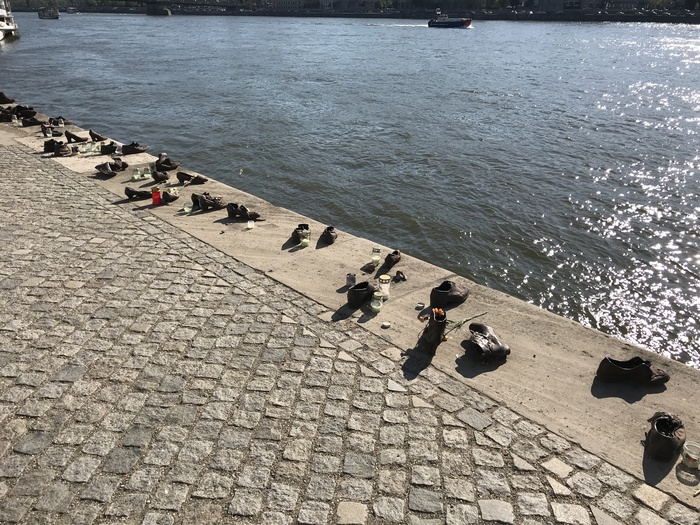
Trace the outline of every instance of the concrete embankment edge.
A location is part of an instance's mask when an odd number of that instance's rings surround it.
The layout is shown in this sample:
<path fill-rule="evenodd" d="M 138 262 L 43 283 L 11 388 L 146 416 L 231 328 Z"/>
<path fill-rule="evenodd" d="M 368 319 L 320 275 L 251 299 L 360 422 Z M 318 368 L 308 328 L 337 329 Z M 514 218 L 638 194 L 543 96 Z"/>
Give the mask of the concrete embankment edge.
<path fill-rule="evenodd" d="M 423 326 L 417 319 L 416 303 L 427 303 L 431 289 L 447 278 L 466 283 L 472 292 L 466 303 L 447 312 L 452 322 L 486 312 L 479 320 L 490 325 L 513 350 L 507 361 L 499 366 L 485 366 L 465 357 L 462 342 L 470 335 L 466 326 L 451 333 L 449 339 L 441 344 L 432 365 L 558 434 L 580 443 L 582 447 L 641 479 L 653 480 L 657 487 L 696 509 L 699 502 L 691 496 L 695 488 L 682 484 L 674 469 L 663 478 L 643 461 L 642 441 L 649 426 L 647 419 L 658 411 L 672 412 L 684 422 L 689 440 L 697 440 L 700 424 L 695 396 L 700 371 L 644 350 L 475 283 L 404 253 L 401 262 L 390 271 L 402 270 L 409 280 L 392 285 L 391 298 L 376 317 L 359 310 L 351 314 L 360 325 L 387 340 L 399 353 L 413 349 Z M 146 211 L 327 307 L 332 312 L 323 316 L 326 321 L 349 314 L 345 309 L 345 275 L 351 271 L 361 279 L 375 277 L 359 270 L 368 261 L 373 242 L 340 231 L 336 244 L 324 247 L 316 243 L 325 225 L 211 179 L 205 186 L 180 187 L 180 199 L 169 206 L 153 207 L 149 201 L 124 201 L 124 187 L 151 188 L 152 181 L 130 182 L 133 169 L 156 160 L 149 154 L 126 156 L 131 168 L 108 180 L 97 176 L 94 166 L 108 159 L 104 156 L 56 158 L 47 155 L 46 162 L 58 162 L 115 194 L 115 204 Z M 663 391 L 651 391 L 632 386 L 602 385 L 593 380 L 599 362 L 605 355 L 624 360 L 639 354 L 670 373 L 671 380 Z M 244 222 L 228 221 L 225 210 L 187 215 L 181 211 L 182 203 L 190 201 L 190 193 L 203 191 L 257 211 L 264 219 L 249 230 Z M 38 128 L 7 128 L 0 131 L 0 140 L 7 143 L 9 136 L 40 154 L 45 139 L 36 133 Z M 309 222 L 312 233 L 311 246 L 301 249 L 290 243 L 290 235 L 296 224 Z M 382 257 L 395 248 L 382 246 Z M 389 329 L 380 328 L 384 321 L 392 323 Z M 71 130 L 82 135 L 85 131 L 72 126 Z"/>

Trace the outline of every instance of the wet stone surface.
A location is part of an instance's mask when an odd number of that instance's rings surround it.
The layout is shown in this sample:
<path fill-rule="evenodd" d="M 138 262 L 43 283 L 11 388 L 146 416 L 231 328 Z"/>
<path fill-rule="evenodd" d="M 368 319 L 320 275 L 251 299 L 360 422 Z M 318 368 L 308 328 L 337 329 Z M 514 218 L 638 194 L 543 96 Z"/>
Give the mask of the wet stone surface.
<path fill-rule="evenodd" d="M 108 524 L 363 523 L 457 524 L 468 523 L 569 523 L 698 523 L 697 513 L 668 496 L 431 367 L 416 374 L 403 372 L 401 351 L 350 319 L 331 323 L 320 320 L 326 308 L 162 221 L 94 185 L 87 175 L 78 175 L 19 146 L 0 146 L 0 173 L 7 189 L 1 214 L 0 297 L 0 523 Z"/>

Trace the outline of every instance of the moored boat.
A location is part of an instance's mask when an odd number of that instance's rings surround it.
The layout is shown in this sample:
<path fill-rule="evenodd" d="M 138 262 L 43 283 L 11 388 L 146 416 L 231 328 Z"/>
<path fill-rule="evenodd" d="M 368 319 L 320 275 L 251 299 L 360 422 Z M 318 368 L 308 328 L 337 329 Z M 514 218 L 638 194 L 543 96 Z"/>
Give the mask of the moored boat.
<path fill-rule="evenodd" d="M 38 17 L 41 19 L 59 19 L 60 18 L 58 7 L 54 6 L 48 6 L 38 9 Z"/>
<path fill-rule="evenodd" d="M 0 40 L 19 36 L 19 30 L 12 14 L 9 0 L 0 0 Z"/>
<path fill-rule="evenodd" d="M 436 9 L 435 15 L 428 23 L 428 27 L 445 28 L 468 28 L 471 24 L 471 18 L 451 18 L 446 14 L 442 13 L 440 9 Z"/>

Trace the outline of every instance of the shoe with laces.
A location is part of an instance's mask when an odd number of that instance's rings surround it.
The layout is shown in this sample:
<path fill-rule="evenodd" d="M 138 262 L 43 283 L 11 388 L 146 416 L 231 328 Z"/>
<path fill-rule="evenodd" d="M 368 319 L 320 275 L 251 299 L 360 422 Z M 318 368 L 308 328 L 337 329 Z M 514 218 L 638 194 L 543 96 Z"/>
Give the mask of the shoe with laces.
<path fill-rule="evenodd" d="M 149 150 L 151 148 L 148 146 L 140 146 L 137 142 L 133 142 L 122 146 L 122 153 L 125 155 L 129 155 L 134 154 L 143 153 Z"/>
<path fill-rule="evenodd" d="M 321 235 L 321 239 L 326 245 L 330 245 L 334 243 L 337 238 L 337 232 L 333 226 L 327 226 L 324 230 Z"/>
<path fill-rule="evenodd" d="M 504 359 L 511 353 L 510 347 L 502 343 L 500 339 L 490 326 L 480 323 L 470 323 L 469 328 L 471 335 L 466 342 L 467 347 L 472 349 L 483 363 Z"/>

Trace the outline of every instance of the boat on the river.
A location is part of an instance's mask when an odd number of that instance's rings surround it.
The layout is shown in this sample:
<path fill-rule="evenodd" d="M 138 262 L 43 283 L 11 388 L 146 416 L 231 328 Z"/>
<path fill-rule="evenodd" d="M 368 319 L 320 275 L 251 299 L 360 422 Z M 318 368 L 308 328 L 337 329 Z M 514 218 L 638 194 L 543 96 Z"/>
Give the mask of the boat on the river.
<path fill-rule="evenodd" d="M 0 0 L 0 40 L 19 36 L 19 30 L 12 14 L 9 0 Z"/>
<path fill-rule="evenodd" d="M 54 6 L 47 6 L 41 7 L 38 11 L 38 17 L 41 19 L 59 19 L 60 16 L 58 7 Z"/>
<path fill-rule="evenodd" d="M 428 23 L 428 27 L 443 28 L 468 28 L 471 24 L 471 18 L 451 18 L 446 14 L 442 13 L 440 9 L 436 9 L 435 15 Z"/>

